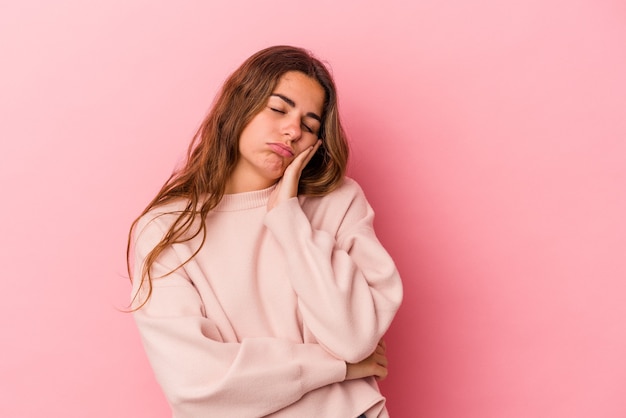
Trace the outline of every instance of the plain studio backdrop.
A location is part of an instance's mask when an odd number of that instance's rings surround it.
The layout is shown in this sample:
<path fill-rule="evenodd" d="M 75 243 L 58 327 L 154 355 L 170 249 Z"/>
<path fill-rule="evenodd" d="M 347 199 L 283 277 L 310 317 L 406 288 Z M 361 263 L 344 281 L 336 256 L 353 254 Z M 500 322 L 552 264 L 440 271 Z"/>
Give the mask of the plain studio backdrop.
<path fill-rule="evenodd" d="M 391 375 L 381 385 L 393 418 L 624 418 L 626 411 L 626 7 L 623 1 L 581 0 L 479 1 L 452 0 L 360 1 L 164 1 L 116 0 L 99 2 L 26 0 L 0 3 L 0 159 L 2 288 L 0 306 L 0 416 L 9 418 L 36 417 L 169 417 L 168 407 L 148 365 L 132 317 L 119 311 L 128 301 L 130 289 L 124 268 L 127 229 L 184 155 L 186 147 L 224 79 L 249 55 L 271 44 L 304 45 L 330 64 L 339 87 L 340 103 L 353 151 L 349 174 L 362 184 L 375 210 L 378 235 L 397 262 L 405 284 L 405 301 L 387 336 Z"/>

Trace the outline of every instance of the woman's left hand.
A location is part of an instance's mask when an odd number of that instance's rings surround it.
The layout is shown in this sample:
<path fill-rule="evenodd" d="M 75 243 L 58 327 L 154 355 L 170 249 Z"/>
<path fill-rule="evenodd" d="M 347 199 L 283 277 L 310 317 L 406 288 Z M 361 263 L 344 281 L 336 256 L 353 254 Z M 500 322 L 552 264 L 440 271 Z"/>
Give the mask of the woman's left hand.
<path fill-rule="evenodd" d="M 282 177 L 278 182 L 276 187 L 272 192 L 269 198 L 267 207 L 268 211 L 272 209 L 282 202 L 297 196 L 299 180 L 302 172 L 305 167 L 315 154 L 320 146 L 322 141 L 318 140 L 315 144 L 300 153 L 287 167 Z"/>

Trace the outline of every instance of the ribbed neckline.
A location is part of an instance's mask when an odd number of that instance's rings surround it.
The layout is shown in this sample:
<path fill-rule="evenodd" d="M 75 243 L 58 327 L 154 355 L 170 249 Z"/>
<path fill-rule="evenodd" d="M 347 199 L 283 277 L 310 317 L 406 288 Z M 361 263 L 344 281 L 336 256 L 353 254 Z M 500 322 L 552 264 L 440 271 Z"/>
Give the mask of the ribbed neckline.
<path fill-rule="evenodd" d="M 273 185 L 268 188 L 260 190 L 233 194 L 225 194 L 218 205 L 213 209 L 216 211 L 235 211 L 251 209 L 266 205 L 270 195 L 276 186 L 277 185 Z"/>

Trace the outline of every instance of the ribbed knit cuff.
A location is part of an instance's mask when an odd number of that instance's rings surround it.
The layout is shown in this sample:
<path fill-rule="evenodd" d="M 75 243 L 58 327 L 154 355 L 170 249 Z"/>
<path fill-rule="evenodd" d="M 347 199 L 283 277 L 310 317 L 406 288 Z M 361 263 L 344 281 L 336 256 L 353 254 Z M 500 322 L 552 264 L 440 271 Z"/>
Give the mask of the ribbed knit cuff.
<path fill-rule="evenodd" d="M 317 344 L 304 344 L 295 346 L 295 350 L 303 351 L 295 356 L 298 358 L 307 360 L 300 364 L 301 375 L 300 379 L 303 393 L 307 393 L 315 389 L 334 383 L 340 382 L 345 380 L 347 364 L 344 361 L 337 359 L 327 352 Z"/>

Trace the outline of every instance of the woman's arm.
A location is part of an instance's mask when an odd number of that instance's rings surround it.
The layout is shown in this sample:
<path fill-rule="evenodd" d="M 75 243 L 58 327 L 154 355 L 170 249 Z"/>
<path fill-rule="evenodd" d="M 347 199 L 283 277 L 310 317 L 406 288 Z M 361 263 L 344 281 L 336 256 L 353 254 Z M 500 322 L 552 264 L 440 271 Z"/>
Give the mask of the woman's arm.
<path fill-rule="evenodd" d="M 402 300 L 402 285 L 395 264 L 378 240 L 373 229 L 373 212 L 357 184 L 353 182 L 337 203 L 341 213 L 336 213 L 331 201 L 321 218 L 343 219 L 337 236 L 326 230 L 314 228 L 295 197 L 277 206 L 266 215 L 265 223 L 283 250 L 287 261 L 289 276 L 292 286 L 298 297 L 298 302 L 304 323 L 320 343 L 334 355 L 350 363 L 357 363 L 370 355 L 388 328 Z"/>
<path fill-rule="evenodd" d="M 299 305 L 305 323 L 319 342 L 334 355 L 350 363 L 358 363 L 375 352 L 378 343 L 388 328 L 401 302 L 403 294 L 401 281 L 394 262 L 376 237 L 373 226 L 374 214 L 361 189 L 355 182 L 351 181 L 345 192 L 336 196 L 337 205 L 329 208 L 323 215 L 340 219 L 341 224 L 336 235 L 312 227 L 297 198 L 297 187 L 302 170 L 320 145 L 320 142 L 302 153 L 289 165 L 270 198 L 265 223 L 283 249 L 287 260 L 292 285 L 299 298 Z"/>
<path fill-rule="evenodd" d="M 380 340 L 374 352 L 365 359 L 357 363 L 347 363 L 346 380 L 358 379 L 373 376 L 380 381 L 385 379 L 388 374 L 388 361 L 386 355 L 386 346 L 384 340 Z"/>
<path fill-rule="evenodd" d="M 296 402 L 306 393 L 326 385 L 344 380 L 346 376 L 346 364 L 331 355 L 318 344 L 299 344 L 273 338 L 249 338 L 236 343 L 225 342 L 219 330 L 210 318 L 205 317 L 202 300 L 182 268 L 162 278 L 158 278 L 176 268 L 181 262 L 173 251 L 168 248 L 152 266 L 153 286 L 151 297 L 145 305 L 133 313 L 148 357 L 158 381 L 178 417 L 225 416 L 264 416 Z M 135 246 L 135 291 L 143 292 L 135 303 L 140 303 L 146 289 L 139 289 L 139 268 L 148 252 L 163 233 L 154 223 L 149 223 L 141 232 Z"/>

